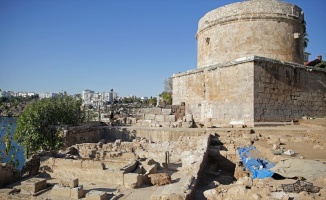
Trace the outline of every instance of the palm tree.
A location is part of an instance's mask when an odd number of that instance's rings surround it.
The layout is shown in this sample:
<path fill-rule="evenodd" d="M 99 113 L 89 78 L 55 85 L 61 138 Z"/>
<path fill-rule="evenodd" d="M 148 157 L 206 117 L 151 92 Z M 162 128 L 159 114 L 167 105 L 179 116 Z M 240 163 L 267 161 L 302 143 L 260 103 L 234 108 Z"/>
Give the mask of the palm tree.
<path fill-rule="evenodd" d="M 304 49 L 306 49 L 308 45 L 309 41 L 308 35 L 309 36 L 306 32 L 304 32 L 303 39 L 303 45 Z"/>
<path fill-rule="evenodd" d="M 306 49 L 308 45 L 309 41 L 308 35 L 309 36 L 307 33 L 306 28 L 306 22 L 303 18 L 302 24 L 303 22 L 303 45 L 304 49 Z"/>

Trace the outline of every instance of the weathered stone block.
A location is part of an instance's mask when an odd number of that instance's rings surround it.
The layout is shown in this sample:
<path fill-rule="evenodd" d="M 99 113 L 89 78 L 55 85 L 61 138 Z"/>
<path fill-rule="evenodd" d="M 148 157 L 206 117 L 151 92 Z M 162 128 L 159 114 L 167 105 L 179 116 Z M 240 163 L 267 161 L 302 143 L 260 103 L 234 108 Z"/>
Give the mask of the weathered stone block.
<path fill-rule="evenodd" d="M 155 120 L 155 114 L 145 114 L 145 120 Z"/>
<path fill-rule="evenodd" d="M 128 188 L 132 188 L 132 189 L 140 187 L 142 184 L 142 180 L 139 174 L 135 173 L 126 173 L 128 174 L 124 174 L 124 186 Z"/>
<path fill-rule="evenodd" d="M 175 115 L 167 115 L 166 117 L 166 121 L 171 122 L 175 122 Z"/>
<path fill-rule="evenodd" d="M 77 187 L 73 188 L 60 186 L 61 185 L 56 185 L 52 188 L 51 192 L 51 196 L 58 198 L 67 199 L 71 198 L 72 199 L 78 199 L 83 197 L 84 195 L 83 186 L 81 185 Z"/>
<path fill-rule="evenodd" d="M 161 185 L 159 186 L 169 184 L 171 183 L 171 177 L 166 173 L 158 173 L 156 174 L 152 174 L 148 175 L 149 178 L 151 183 L 154 185 Z"/>
<path fill-rule="evenodd" d="M 32 178 L 25 181 L 21 182 L 21 189 L 23 193 L 35 194 L 36 193 L 46 188 L 47 186 L 46 179 L 40 178 Z"/>
<path fill-rule="evenodd" d="M 77 187 L 71 189 L 71 193 L 70 198 L 78 199 L 83 197 L 84 195 L 83 186 L 81 185 Z"/>
<path fill-rule="evenodd" d="M 172 113 L 172 109 L 162 109 L 161 114 L 166 115 L 170 115 Z"/>
<path fill-rule="evenodd" d="M 160 122 L 164 122 L 165 120 L 165 116 L 163 115 L 156 115 L 155 118 L 156 121 Z"/>
<path fill-rule="evenodd" d="M 65 179 L 60 179 L 59 181 L 59 185 L 64 187 L 68 187 L 72 188 L 77 187 L 79 183 L 79 179 L 77 178 L 63 178 Z"/>
<path fill-rule="evenodd" d="M 51 196 L 61 198 L 70 198 L 71 194 L 71 188 L 67 187 L 65 187 L 58 185 L 54 185 L 51 191 Z"/>
<path fill-rule="evenodd" d="M 100 191 L 92 190 L 86 194 L 86 200 L 105 200 L 107 198 L 108 194 L 106 192 Z"/>

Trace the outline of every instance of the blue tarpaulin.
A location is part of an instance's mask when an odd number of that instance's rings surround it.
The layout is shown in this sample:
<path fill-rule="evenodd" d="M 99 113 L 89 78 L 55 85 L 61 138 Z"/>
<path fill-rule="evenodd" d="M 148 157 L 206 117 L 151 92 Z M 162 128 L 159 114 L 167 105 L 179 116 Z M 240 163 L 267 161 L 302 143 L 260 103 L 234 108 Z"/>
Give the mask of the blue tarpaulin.
<path fill-rule="evenodd" d="M 252 177 L 253 179 L 257 178 L 261 178 L 261 179 L 270 177 L 275 173 L 268 170 L 271 168 L 275 166 L 275 164 L 268 161 L 260 156 L 260 152 L 253 146 L 250 146 L 242 148 L 238 148 L 238 152 L 241 159 L 246 169 L 249 169 L 252 173 Z"/>

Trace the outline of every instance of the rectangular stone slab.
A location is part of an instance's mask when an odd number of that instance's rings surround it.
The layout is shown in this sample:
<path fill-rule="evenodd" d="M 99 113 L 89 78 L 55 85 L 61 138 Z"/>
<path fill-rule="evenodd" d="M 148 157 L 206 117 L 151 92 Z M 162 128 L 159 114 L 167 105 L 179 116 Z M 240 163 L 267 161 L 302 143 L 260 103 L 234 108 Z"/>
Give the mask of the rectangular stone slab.
<path fill-rule="evenodd" d="M 92 190 L 86 194 L 86 200 L 102 200 L 106 199 L 107 195 L 108 196 L 106 192 L 94 190 Z"/>
<path fill-rule="evenodd" d="M 21 182 L 21 189 L 23 193 L 35 194 L 36 193 L 46 188 L 47 186 L 46 179 L 40 178 L 32 178 L 25 181 Z"/>

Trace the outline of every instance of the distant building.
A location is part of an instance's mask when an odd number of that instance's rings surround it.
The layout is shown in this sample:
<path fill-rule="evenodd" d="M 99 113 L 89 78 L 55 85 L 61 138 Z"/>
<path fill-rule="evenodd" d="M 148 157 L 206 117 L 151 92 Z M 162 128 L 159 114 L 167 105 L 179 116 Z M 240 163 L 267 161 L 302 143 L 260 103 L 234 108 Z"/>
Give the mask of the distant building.
<path fill-rule="evenodd" d="M 91 90 L 87 89 L 83 91 L 82 92 L 82 97 L 83 105 L 87 105 L 100 106 L 107 104 L 112 104 L 115 98 L 117 98 L 117 93 L 112 90 L 109 92 L 95 92 Z"/>
<path fill-rule="evenodd" d="M 311 54 L 307 52 L 304 52 L 304 63 L 309 62 L 309 57 Z"/>
<path fill-rule="evenodd" d="M 82 93 L 82 98 L 83 104 L 91 104 L 91 101 L 93 97 L 94 93 L 94 91 L 86 89 L 87 90 L 83 90 Z"/>
<path fill-rule="evenodd" d="M 58 96 L 58 93 L 46 92 L 42 92 L 44 93 L 39 93 L 39 99 L 48 98 L 50 98 Z"/>
<path fill-rule="evenodd" d="M 148 100 L 150 98 L 146 97 L 141 97 L 141 100 L 144 101 Z"/>
<path fill-rule="evenodd" d="M 0 97 L 4 97 L 8 98 L 15 97 L 16 96 L 15 92 L 11 91 L 0 91 Z"/>

